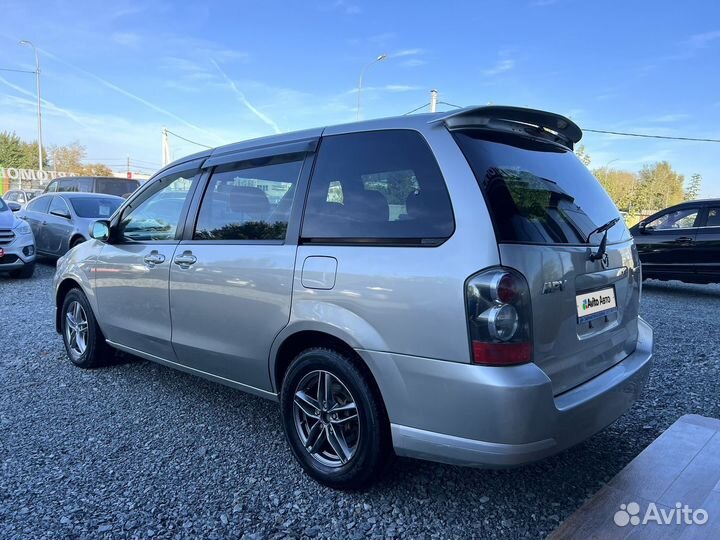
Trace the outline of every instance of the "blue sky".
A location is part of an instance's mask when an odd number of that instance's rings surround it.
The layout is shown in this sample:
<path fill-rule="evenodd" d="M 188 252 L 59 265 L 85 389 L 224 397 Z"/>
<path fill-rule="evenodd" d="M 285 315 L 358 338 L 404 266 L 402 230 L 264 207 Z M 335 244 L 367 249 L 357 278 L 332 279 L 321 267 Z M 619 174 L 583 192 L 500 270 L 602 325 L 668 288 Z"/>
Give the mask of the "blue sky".
<path fill-rule="evenodd" d="M 363 95 L 365 118 L 402 114 L 429 102 L 429 89 L 438 88 L 441 100 L 460 105 L 499 103 L 547 109 L 570 116 L 584 128 L 720 139 L 720 3 L 713 1 L 605 1 L 555 0 L 408 2 L 364 2 L 353 0 L 309 0 L 302 2 L 170 2 L 146 0 L 46 2 L 3 0 L 0 30 L 0 68 L 33 69 L 32 51 L 17 44 L 20 39 L 32 40 L 41 51 L 45 143 L 60 144 L 78 140 L 88 148 L 88 158 L 120 167 L 127 155 L 149 169 L 160 165 L 162 127 L 211 146 L 274 133 L 355 120 L 357 99 L 356 86 L 361 67 L 381 53 L 390 57 L 367 70 Z M 702 195 L 720 197 L 720 144 L 635 139 L 586 133 L 584 141 L 595 165 L 637 170 L 645 163 L 666 159 L 687 176 L 698 171 L 704 178 Z M 25 138 L 35 138 L 34 76 L 0 71 L 0 130 L 13 130 Z M 171 137 L 173 158 L 193 152 L 200 148 Z"/>

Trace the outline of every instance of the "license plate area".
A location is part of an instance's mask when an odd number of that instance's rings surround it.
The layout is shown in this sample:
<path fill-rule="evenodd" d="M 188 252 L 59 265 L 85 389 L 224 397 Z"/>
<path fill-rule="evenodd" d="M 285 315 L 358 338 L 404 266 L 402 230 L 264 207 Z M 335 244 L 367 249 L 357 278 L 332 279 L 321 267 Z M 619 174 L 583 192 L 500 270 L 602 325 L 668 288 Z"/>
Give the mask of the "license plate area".
<path fill-rule="evenodd" d="M 610 287 L 597 290 L 580 293 L 576 295 L 577 318 L 579 323 L 588 322 L 597 319 L 603 318 L 613 313 L 617 312 L 616 296 L 614 287 Z"/>

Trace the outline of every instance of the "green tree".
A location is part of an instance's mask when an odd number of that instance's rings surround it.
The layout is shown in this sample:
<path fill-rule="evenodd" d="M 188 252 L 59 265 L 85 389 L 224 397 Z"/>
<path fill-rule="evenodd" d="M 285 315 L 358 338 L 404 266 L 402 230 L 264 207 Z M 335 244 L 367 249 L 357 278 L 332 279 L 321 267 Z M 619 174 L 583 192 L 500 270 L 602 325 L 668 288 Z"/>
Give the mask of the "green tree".
<path fill-rule="evenodd" d="M 675 171 L 667 160 L 650 165 L 644 165 L 642 170 L 638 174 L 638 181 L 634 199 L 633 206 L 639 210 L 654 210 L 664 208 L 680 202 L 684 199 L 683 185 L 684 181 L 684 176 Z"/>
<path fill-rule="evenodd" d="M 685 188 L 684 195 L 685 200 L 694 200 L 699 198 L 700 191 L 702 179 L 702 175 L 695 173 L 690 178 Z"/>
<path fill-rule="evenodd" d="M 589 166 L 591 162 L 591 158 L 587 152 L 586 148 L 584 144 L 580 144 L 579 146 L 575 148 L 575 153 L 585 166 Z"/>
<path fill-rule="evenodd" d="M 617 207 L 621 210 L 628 211 L 633 207 L 633 198 L 635 197 L 638 179 L 635 173 L 628 171 L 611 169 L 607 167 L 603 167 L 592 171 L 594 175 L 600 182 Z"/>
<path fill-rule="evenodd" d="M 67 172 L 79 175 L 98 176 L 108 176 L 112 175 L 112 171 L 107 165 L 96 163 L 85 164 L 81 162 L 86 158 L 86 148 L 77 141 L 64 146 L 53 146 L 50 150 L 51 159 L 53 168 L 58 171 Z"/>
<path fill-rule="evenodd" d="M 26 142 L 13 132 L 4 131 L 0 133 L 0 167 L 9 167 L 29 169 L 38 169 L 38 161 L 37 142 Z M 43 155 L 44 166 L 47 166 L 47 156 Z"/>

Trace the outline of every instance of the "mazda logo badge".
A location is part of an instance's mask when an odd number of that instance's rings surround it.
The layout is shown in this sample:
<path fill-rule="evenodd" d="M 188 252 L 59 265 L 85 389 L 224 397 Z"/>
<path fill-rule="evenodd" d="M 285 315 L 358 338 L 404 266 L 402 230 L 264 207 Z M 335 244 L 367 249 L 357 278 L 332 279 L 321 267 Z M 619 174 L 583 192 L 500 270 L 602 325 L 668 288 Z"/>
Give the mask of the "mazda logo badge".
<path fill-rule="evenodd" d="M 604 269 L 608 269 L 610 264 L 608 254 L 604 252 L 601 258 L 601 265 Z"/>

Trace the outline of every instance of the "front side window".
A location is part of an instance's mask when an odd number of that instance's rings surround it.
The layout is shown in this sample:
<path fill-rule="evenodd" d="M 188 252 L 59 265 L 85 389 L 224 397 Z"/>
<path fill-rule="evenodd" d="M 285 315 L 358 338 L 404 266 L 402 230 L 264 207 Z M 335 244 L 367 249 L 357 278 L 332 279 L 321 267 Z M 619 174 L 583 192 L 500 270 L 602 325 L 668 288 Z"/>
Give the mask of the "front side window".
<path fill-rule="evenodd" d="M 47 213 L 49 207 L 50 201 L 52 197 L 48 196 L 44 196 L 36 199 L 30 202 L 26 208 L 27 211 L 30 211 L 42 213 Z"/>
<path fill-rule="evenodd" d="M 3 197 L 6 202 L 18 202 L 18 192 L 10 192 L 6 193 L 4 197 Z"/>
<path fill-rule="evenodd" d="M 308 197 L 303 224 L 302 235 L 304 239 L 338 241 L 397 241 L 401 243 L 432 243 L 448 238 L 454 232 L 454 219 L 449 196 L 441 173 L 430 148 L 418 132 L 407 130 L 391 130 L 330 136 L 322 140 Z"/>
<path fill-rule="evenodd" d="M 693 227 L 697 218 L 699 211 L 697 208 L 688 208 L 667 213 L 651 221 L 646 224 L 646 229 L 663 230 L 667 230 L 691 228 Z"/>
<path fill-rule="evenodd" d="M 157 191 L 134 207 L 132 203 L 124 213 L 119 224 L 119 236 L 124 240 L 137 242 L 154 241 L 170 241 L 175 239 L 177 230 L 183 213 L 183 209 L 194 180 L 196 171 L 193 170 L 172 174 L 159 180 L 153 188 Z"/>
<path fill-rule="evenodd" d="M 47 190 L 49 192 L 57 192 L 58 188 L 58 181 L 53 181 L 48 185 Z"/>
<path fill-rule="evenodd" d="M 304 154 L 291 154 L 251 160 L 230 166 L 219 167 L 211 177 L 202 201 L 193 238 L 197 240 L 285 240 L 296 184 L 302 168 Z"/>
<path fill-rule="evenodd" d="M 49 213 L 64 216 L 70 213 L 65 202 L 60 196 L 54 196 L 50 202 Z"/>

